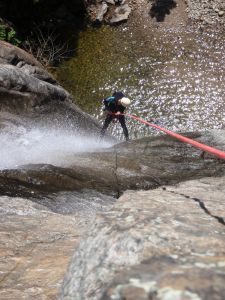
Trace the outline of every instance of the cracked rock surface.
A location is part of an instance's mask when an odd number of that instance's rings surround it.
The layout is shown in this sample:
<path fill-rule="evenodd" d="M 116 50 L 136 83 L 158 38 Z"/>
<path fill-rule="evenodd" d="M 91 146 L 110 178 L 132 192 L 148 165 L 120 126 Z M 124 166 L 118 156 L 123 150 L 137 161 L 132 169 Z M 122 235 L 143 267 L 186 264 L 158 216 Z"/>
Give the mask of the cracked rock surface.
<path fill-rule="evenodd" d="M 167 299 L 167 292 L 178 297 L 173 299 L 190 299 L 208 291 L 213 292 L 214 286 L 218 291 L 218 300 L 222 292 L 221 283 L 224 275 L 224 177 L 204 178 L 206 176 L 224 176 L 224 162 L 207 154 L 202 160 L 199 150 L 165 137 L 159 136 L 119 144 L 98 153 L 77 153 L 68 158 L 68 166 L 38 165 L 28 165 L 0 172 L 1 257 L 0 264 L 0 298 L 13 300 L 22 299 L 55 299 L 66 271 L 66 267 L 75 249 L 79 246 L 65 280 L 62 299 L 115 299 L 114 295 L 118 295 L 119 299 L 135 299 L 131 296 L 141 292 L 145 300 L 149 293 L 155 299 Z M 202 134 L 191 134 L 192 138 L 224 150 L 224 132 L 216 130 Z M 192 275 L 205 282 L 201 292 L 193 284 Z M 113 196 L 121 195 L 127 189 L 147 189 L 147 191 L 127 191 L 111 209 L 116 200 Z M 153 189 L 166 184 L 174 184 L 181 181 L 185 182 L 177 186 L 169 186 Z M 203 178 L 195 181 L 185 181 L 191 178 Z M 114 272 L 119 272 L 116 278 Z"/>
<path fill-rule="evenodd" d="M 126 143 L 122 143 L 95 153 L 77 153 L 67 157 L 67 165 L 61 166 L 56 166 L 44 164 L 33 164 L 22 166 L 16 169 L 4 170 L 0 171 L 0 195 L 27 197 L 36 198 L 51 194 L 55 192 L 64 191 L 79 191 L 85 189 L 95 190 L 106 195 L 118 197 L 128 189 L 152 189 L 167 184 L 173 184 L 190 179 L 199 178 L 207 176 L 221 176 L 225 174 L 225 166 L 224 161 L 207 154 L 201 159 L 202 151 L 188 145 L 166 136 L 144 138 Z M 224 130 L 213 130 L 205 133 L 194 133 L 185 135 L 211 146 L 216 147 L 222 150 L 225 149 L 225 137 Z"/>
<path fill-rule="evenodd" d="M 159 300 L 172 299 L 180 300 L 187 299 L 193 300 L 208 299 L 224 299 L 225 290 L 224 286 L 225 274 L 225 206 L 224 198 L 225 192 L 224 184 L 225 177 L 219 178 L 205 178 L 185 182 L 175 186 L 167 186 L 149 191 L 128 191 L 121 197 L 110 211 L 98 214 L 91 227 L 80 243 L 78 248 L 73 257 L 65 278 L 60 299 L 68 300 L 81 299 L 116 299 L 120 300 L 149 299 Z"/>

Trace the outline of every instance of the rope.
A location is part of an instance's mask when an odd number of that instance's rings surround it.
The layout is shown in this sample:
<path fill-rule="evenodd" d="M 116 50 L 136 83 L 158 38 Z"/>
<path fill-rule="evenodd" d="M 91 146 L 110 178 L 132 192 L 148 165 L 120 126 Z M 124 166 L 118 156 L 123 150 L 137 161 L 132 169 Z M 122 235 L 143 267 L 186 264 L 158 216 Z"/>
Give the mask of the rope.
<path fill-rule="evenodd" d="M 216 156 L 217 157 L 221 159 L 225 160 L 225 152 L 210 146 L 203 144 L 191 139 L 179 134 L 178 134 L 166 129 L 154 124 L 148 122 L 138 117 L 128 114 L 123 114 L 121 115 L 127 116 L 138 121 L 143 123 L 149 126 L 159 130 L 176 139 L 181 141 L 182 142 L 189 144 L 204 151 Z"/>

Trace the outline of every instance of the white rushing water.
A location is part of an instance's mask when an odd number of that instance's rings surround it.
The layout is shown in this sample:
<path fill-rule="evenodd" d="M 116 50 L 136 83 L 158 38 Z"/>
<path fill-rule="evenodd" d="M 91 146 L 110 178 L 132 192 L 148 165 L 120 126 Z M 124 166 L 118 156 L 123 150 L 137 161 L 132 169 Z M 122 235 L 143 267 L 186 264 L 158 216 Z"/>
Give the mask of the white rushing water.
<path fill-rule="evenodd" d="M 75 161 L 77 153 L 98 151 L 99 149 L 110 147 L 113 142 L 99 141 L 97 137 L 86 136 L 66 130 L 60 130 L 49 128 L 34 128 L 27 130 L 23 127 L 16 127 L 18 128 L 9 131 L 0 133 L 1 144 L 0 151 L 0 169 L 17 168 L 22 165 L 27 164 L 53 164 L 53 165 L 65 167 L 71 165 L 71 160 Z"/>

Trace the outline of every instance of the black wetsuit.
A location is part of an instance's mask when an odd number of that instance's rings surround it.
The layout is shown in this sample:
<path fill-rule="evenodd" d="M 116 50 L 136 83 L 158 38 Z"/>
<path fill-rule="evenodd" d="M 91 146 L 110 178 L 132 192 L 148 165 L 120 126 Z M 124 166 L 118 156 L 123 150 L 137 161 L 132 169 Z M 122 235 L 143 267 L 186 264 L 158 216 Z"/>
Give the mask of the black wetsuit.
<path fill-rule="evenodd" d="M 123 129 L 124 137 L 125 135 L 126 140 L 129 140 L 129 136 L 125 121 L 125 116 L 123 115 L 113 115 L 113 113 L 119 112 L 124 113 L 125 107 L 121 105 L 118 105 L 118 100 L 126 96 L 121 92 L 116 92 L 110 97 L 106 98 L 103 100 L 105 107 L 105 109 L 104 110 L 109 112 L 106 117 L 104 124 L 101 130 L 101 137 L 103 137 L 109 125 L 114 118 L 118 119 Z"/>

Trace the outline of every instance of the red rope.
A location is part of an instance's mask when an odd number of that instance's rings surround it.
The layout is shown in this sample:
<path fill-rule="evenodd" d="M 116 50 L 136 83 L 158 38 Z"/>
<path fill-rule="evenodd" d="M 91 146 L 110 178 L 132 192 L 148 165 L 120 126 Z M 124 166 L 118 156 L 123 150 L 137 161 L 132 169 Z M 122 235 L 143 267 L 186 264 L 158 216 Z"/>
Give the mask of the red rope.
<path fill-rule="evenodd" d="M 126 114 L 122 114 L 124 115 L 136 120 L 137 120 L 147 125 L 166 133 L 166 134 L 183 142 L 191 145 L 202 150 L 218 157 L 225 160 L 225 152 L 198 142 L 196 141 L 166 129 L 154 124 L 148 122 L 142 119 L 132 115 Z"/>

